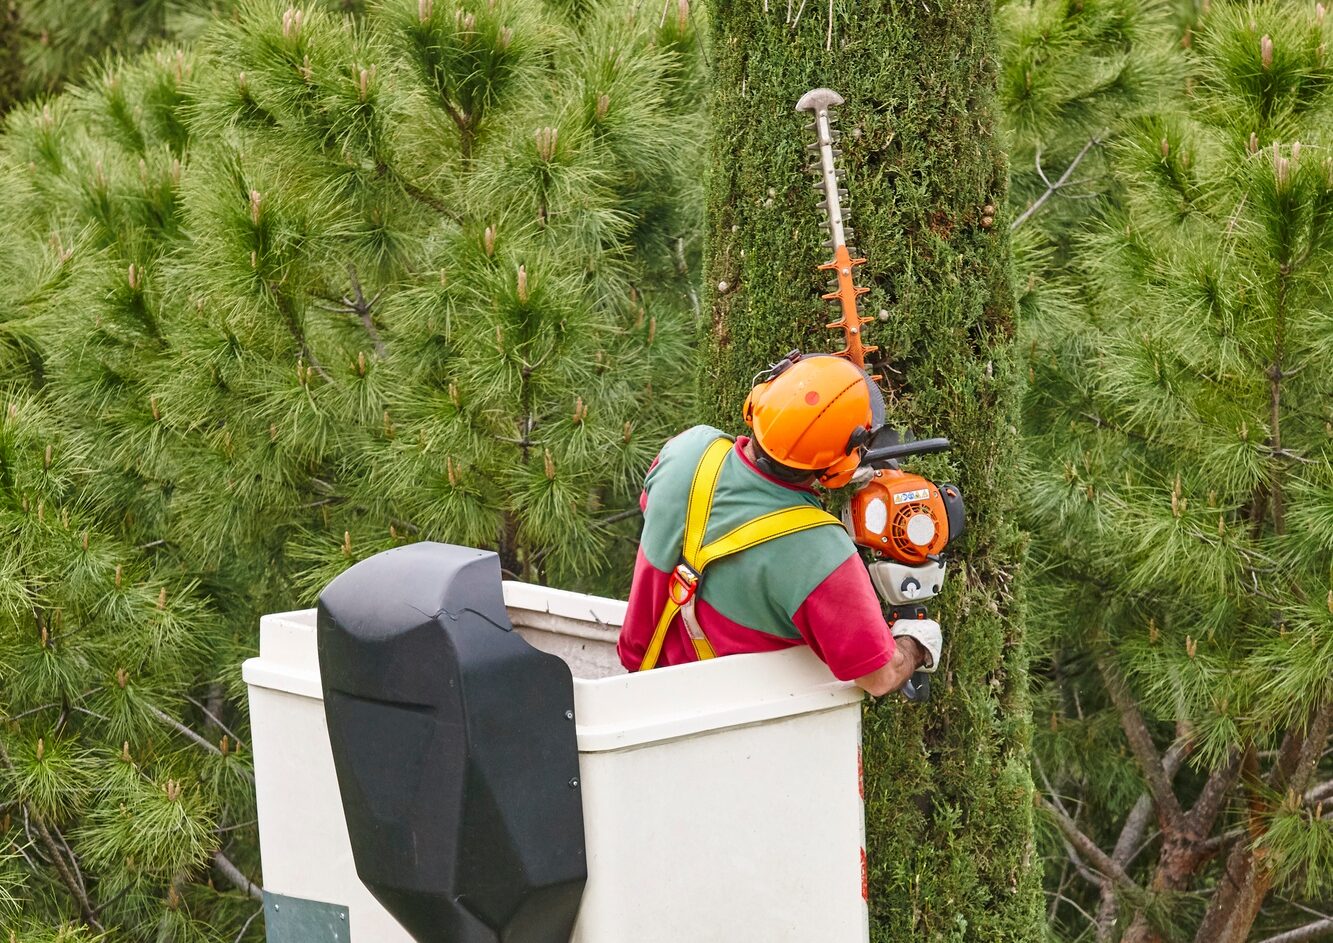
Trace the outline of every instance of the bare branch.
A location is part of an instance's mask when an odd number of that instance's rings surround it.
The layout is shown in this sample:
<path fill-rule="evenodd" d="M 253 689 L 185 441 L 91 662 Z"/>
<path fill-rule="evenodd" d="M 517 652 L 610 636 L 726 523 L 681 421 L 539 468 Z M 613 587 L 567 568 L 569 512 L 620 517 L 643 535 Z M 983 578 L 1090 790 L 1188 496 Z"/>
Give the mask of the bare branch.
<path fill-rule="evenodd" d="M 1302 746 L 1296 766 L 1288 786 L 1298 793 L 1302 793 L 1307 789 L 1325 749 L 1333 721 L 1333 698 L 1318 710 L 1311 722 L 1309 730 Z"/>
<path fill-rule="evenodd" d="M 161 721 L 171 727 L 184 736 L 211 753 L 221 756 L 222 752 L 218 746 L 210 742 L 193 730 L 155 706 L 149 704 L 149 711 Z"/>
<path fill-rule="evenodd" d="M 1309 924 L 1266 938 L 1258 943 L 1300 943 L 1306 941 L 1319 939 L 1333 935 L 1333 918 L 1313 922 Z"/>
<path fill-rule="evenodd" d="M 261 906 L 249 917 L 241 927 L 233 943 L 239 943 L 244 937 L 250 926 L 263 912 L 263 908 Z"/>
<path fill-rule="evenodd" d="M 1308 805 L 1313 805 L 1331 798 L 1333 798 L 1333 780 L 1329 780 L 1312 787 L 1306 792 L 1303 798 L 1304 803 Z"/>
<path fill-rule="evenodd" d="M 245 875 L 236 865 L 219 850 L 215 852 L 212 859 L 215 867 L 234 887 L 245 892 L 253 899 L 263 901 L 262 889 Z"/>
<path fill-rule="evenodd" d="M 1215 854 L 1226 848 L 1234 841 L 1248 834 L 1248 830 L 1244 828 L 1236 828 L 1204 840 L 1199 847 L 1204 854 Z"/>
<path fill-rule="evenodd" d="M 641 510 L 636 505 L 635 507 L 611 514 L 597 521 L 598 524 L 603 526 L 613 524 L 642 514 Z"/>
<path fill-rule="evenodd" d="M 218 728 L 231 737 L 233 741 L 242 746 L 244 745 L 244 741 L 220 720 L 215 713 L 204 704 L 195 698 L 186 695 L 186 699 L 200 709 Z"/>
<path fill-rule="evenodd" d="M 1151 795 L 1145 792 L 1139 798 L 1127 816 L 1111 855 L 1113 861 L 1126 868 L 1145 844 L 1143 839 L 1149 825 L 1155 818 Z M 1112 939 L 1119 916 L 1119 900 L 1109 882 L 1103 888 L 1096 923 L 1097 943 L 1105 943 Z M 1169 747 L 1163 759 L 1163 766 L 1169 778 L 1173 779 L 1192 747 L 1187 738 L 1183 737 Z M 1189 730 L 1178 727 L 1179 731 L 1187 735 Z"/>
<path fill-rule="evenodd" d="M 1049 182 L 1041 170 L 1038 156 L 1038 169 L 1044 181 L 1048 183 L 1048 189 L 1011 224 L 1010 231 L 1014 231 L 1034 216 L 1049 199 L 1062 188 L 1068 185 L 1071 177 L 1076 168 L 1093 148 L 1100 145 L 1105 132 L 1090 138 L 1063 173 L 1053 184 Z"/>
<path fill-rule="evenodd" d="M 348 306 L 351 312 L 357 314 L 373 345 L 377 357 L 383 359 L 386 354 L 385 346 L 374 322 L 372 308 L 382 294 L 378 292 L 372 299 L 366 300 L 355 266 L 348 264 L 347 269 L 354 296 Z"/>
<path fill-rule="evenodd" d="M 1182 823 L 1184 815 L 1142 714 L 1123 680 L 1107 658 L 1098 662 L 1106 687 L 1120 714 L 1121 725 L 1143 773 L 1159 817 L 1164 826 L 1177 827 Z"/>
<path fill-rule="evenodd" d="M 1211 829 L 1240 773 L 1243 751 L 1234 750 L 1227 764 L 1213 771 L 1187 816 L 1188 827 L 1197 835 L 1206 835 Z"/>
<path fill-rule="evenodd" d="M 162 722 L 166 724 L 197 745 L 218 756 L 224 755 L 219 747 L 212 743 L 190 728 L 153 705 L 148 705 L 149 711 Z M 253 782 L 254 778 L 252 773 L 240 766 L 235 767 L 249 780 Z"/>
<path fill-rule="evenodd" d="M 1093 840 L 1085 835 L 1070 818 L 1045 799 L 1040 793 L 1035 793 L 1037 805 L 1050 814 L 1062 833 L 1069 842 L 1090 865 L 1116 884 L 1121 889 L 1132 894 L 1143 895 L 1143 890 L 1124 869 L 1099 848 Z"/>

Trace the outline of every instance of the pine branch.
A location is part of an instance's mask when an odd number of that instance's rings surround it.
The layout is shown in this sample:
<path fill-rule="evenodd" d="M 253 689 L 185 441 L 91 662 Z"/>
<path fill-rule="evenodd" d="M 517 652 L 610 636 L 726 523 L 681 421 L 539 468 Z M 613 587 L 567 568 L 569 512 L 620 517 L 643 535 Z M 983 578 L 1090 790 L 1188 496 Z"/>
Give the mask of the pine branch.
<path fill-rule="evenodd" d="M 1184 815 L 1142 714 L 1123 680 L 1107 658 L 1099 658 L 1098 664 L 1106 687 L 1120 714 L 1122 728 L 1144 775 L 1160 820 L 1165 828 L 1177 829 L 1182 823 Z"/>
<path fill-rule="evenodd" d="M 1328 918 L 1286 931 L 1259 941 L 1259 943 L 1301 943 L 1305 941 L 1321 939 L 1333 935 L 1333 918 Z"/>
<path fill-rule="evenodd" d="M 275 290 L 273 293 L 276 306 L 283 317 L 284 324 L 292 338 L 296 343 L 301 357 L 306 360 L 315 371 L 326 381 L 331 381 L 331 376 L 311 351 L 303 330 L 288 298 Z"/>
<path fill-rule="evenodd" d="M 1140 850 L 1146 830 L 1155 817 L 1151 794 L 1145 793 L 1138 798 L 1127 817 L 1111 854 L 1112 861 L 1126 868 Z M 1110 881 L 1105 881 L 1103 885 L 1096 923 L 1096 941 L 1104 943 L 1112 939 L 1119 914 L 1119 900 Z M 1169 747 L 1163 759 L 1163 766 L 1168 776 L 1172 781 L 1191 749 L 1191 744 L 1186 740 L 1179 740 Z"/>
<path fill-rule="evenodd" d="M 60 877 L 78 904 L 86 922 L 101 933 L 105 930 L 99 919 L 97 911 L 83 886 L 81 878 L 77 880 L 63 856 L 42 816 L 24 802 L 23 807 L 36 829 Z M 4 745 L 0 742 L 0 763 L 14 775 L 17 771 Z M 65 844 L 62 835 L 61 842 Z"/>
<path fill-rule="evenodd" d="M 454 222 L 460 224 L 464 222 L 463 216 L 456 211 L 447 204 L 424 189 L 399 176 L 396 179 L 406 195 L 415 201 L 424 205 Z"/>
<path fill-rule="evenodd" d="M 212 860 L 215 867 L 234 887 L 245 892 L 253 899 L 263 902 L 263 895 L 262 888 L 244 874 L 222 851 L 218 850 L 214 852 Z"/>
<path fill-rule="evenodd" d="M 148 705 L 149 712 L 157 718 L 202 748 L 217 756 L 224 756 L 220 748 L 184 724 L 169 715 L 154 705 Z M 249 781 L 254 782 L 253 773 L 242 767 L 236 767 Z"/>

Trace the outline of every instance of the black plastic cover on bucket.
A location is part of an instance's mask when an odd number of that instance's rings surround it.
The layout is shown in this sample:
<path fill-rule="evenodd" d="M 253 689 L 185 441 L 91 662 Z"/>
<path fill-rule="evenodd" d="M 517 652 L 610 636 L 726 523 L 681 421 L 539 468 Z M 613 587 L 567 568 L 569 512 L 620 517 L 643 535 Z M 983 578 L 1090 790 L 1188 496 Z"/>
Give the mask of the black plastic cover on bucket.
<path fill-rule="evenodd" d="M 329 736 L 358 875 L 375 896 L 419 943 L 568 943 L 587 876 L 571 675 L 563 660 L 536 650 L 512 630 L 503 601 L 499 560 L 494 553 L 435 543 L 418 543 L 383 552 L 350 568 L 323 590 L 318 605 L 318 650 Z"/>

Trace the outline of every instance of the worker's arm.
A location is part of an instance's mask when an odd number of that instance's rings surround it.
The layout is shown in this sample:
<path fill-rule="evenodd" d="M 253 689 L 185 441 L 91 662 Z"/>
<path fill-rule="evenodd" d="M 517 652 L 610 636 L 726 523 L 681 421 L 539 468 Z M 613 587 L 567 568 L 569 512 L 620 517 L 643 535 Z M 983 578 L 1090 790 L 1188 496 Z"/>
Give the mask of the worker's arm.
<path fill-rule="evenodd" d="M 894 651 L 889 661 L 876 671 L 855 679 L 856 684 L 872 696 L 878 697 L 899 689 L 907 682 L 913 673 L 925 664 L 930 657 L 924 647 L 912 636 L 901 636 L 896 639 Z"/>

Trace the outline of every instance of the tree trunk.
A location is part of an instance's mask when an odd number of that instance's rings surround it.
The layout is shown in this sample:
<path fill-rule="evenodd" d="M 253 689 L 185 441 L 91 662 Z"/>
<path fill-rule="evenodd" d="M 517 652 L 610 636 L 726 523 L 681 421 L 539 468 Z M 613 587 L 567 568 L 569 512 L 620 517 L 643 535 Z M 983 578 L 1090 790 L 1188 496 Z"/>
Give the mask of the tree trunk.
<path fill-rule="evenodd" d="M 1033 847 L 1027 666 L 1015 583 L 1022 550 L 1010 521 L 1017 381 L 1012 347 L 1013 311 L 1007 263 L 1004 157 L 995 135 L 995 58 L 991 3 L 954 1 L 894 5 L 842 0 L 832 6 L 782 0 L 722 0 L 713 11 L 712 139 L 707 276 L 711 300 L 707 350 L 700 360 L 706 419 L 732 431 L 741 428 L 740 408 L 754 374 L 792 348 L 827 351 L 841 348 L 841 337 L 822 329 L 832 311 L 821 300 L 824 227 L 803 149 L 813 138 L 793 104 L 809 88 L 828 85 L 847 99 L 839 112 L 853 245 L 869 258 L 859 280 L 873 289 L 863 300 L 869 343 L 880 345 L 891 424 L 952 439 L 950 479 L 959 482 L 968 504 L 968 537 L 951 570 L 939 615 L 947 641 L 931 704 L 910 706 L 894 695 L 866 708 L 865 762 L 872 940 L 885 942 L 930 939 L 1039 940 L 1044 933 L 1039 863 Z"/>
<path fill-rule="evenodd" d="M 1287 731 L 1272 770 L 1262 786 L 1251 777 L 1246 785 L 1250 796 L 1249 835 L 1234 845 L 1225 865 L 1225 875 L 1219 882 L 1195 938 L 1195 943 L 1244 943 L 1272 886 L 1274 877 L 1265 859 L 1265 849 L 1254 845 L 1267 832 L 1267 820 L 1272 811 L 1267 796 L 1290 791 L 1298 796 L 1304 793 L 1327 745 L 1333 722 L 1333 700 L 1312 710 L 1306 724 Z"/>

